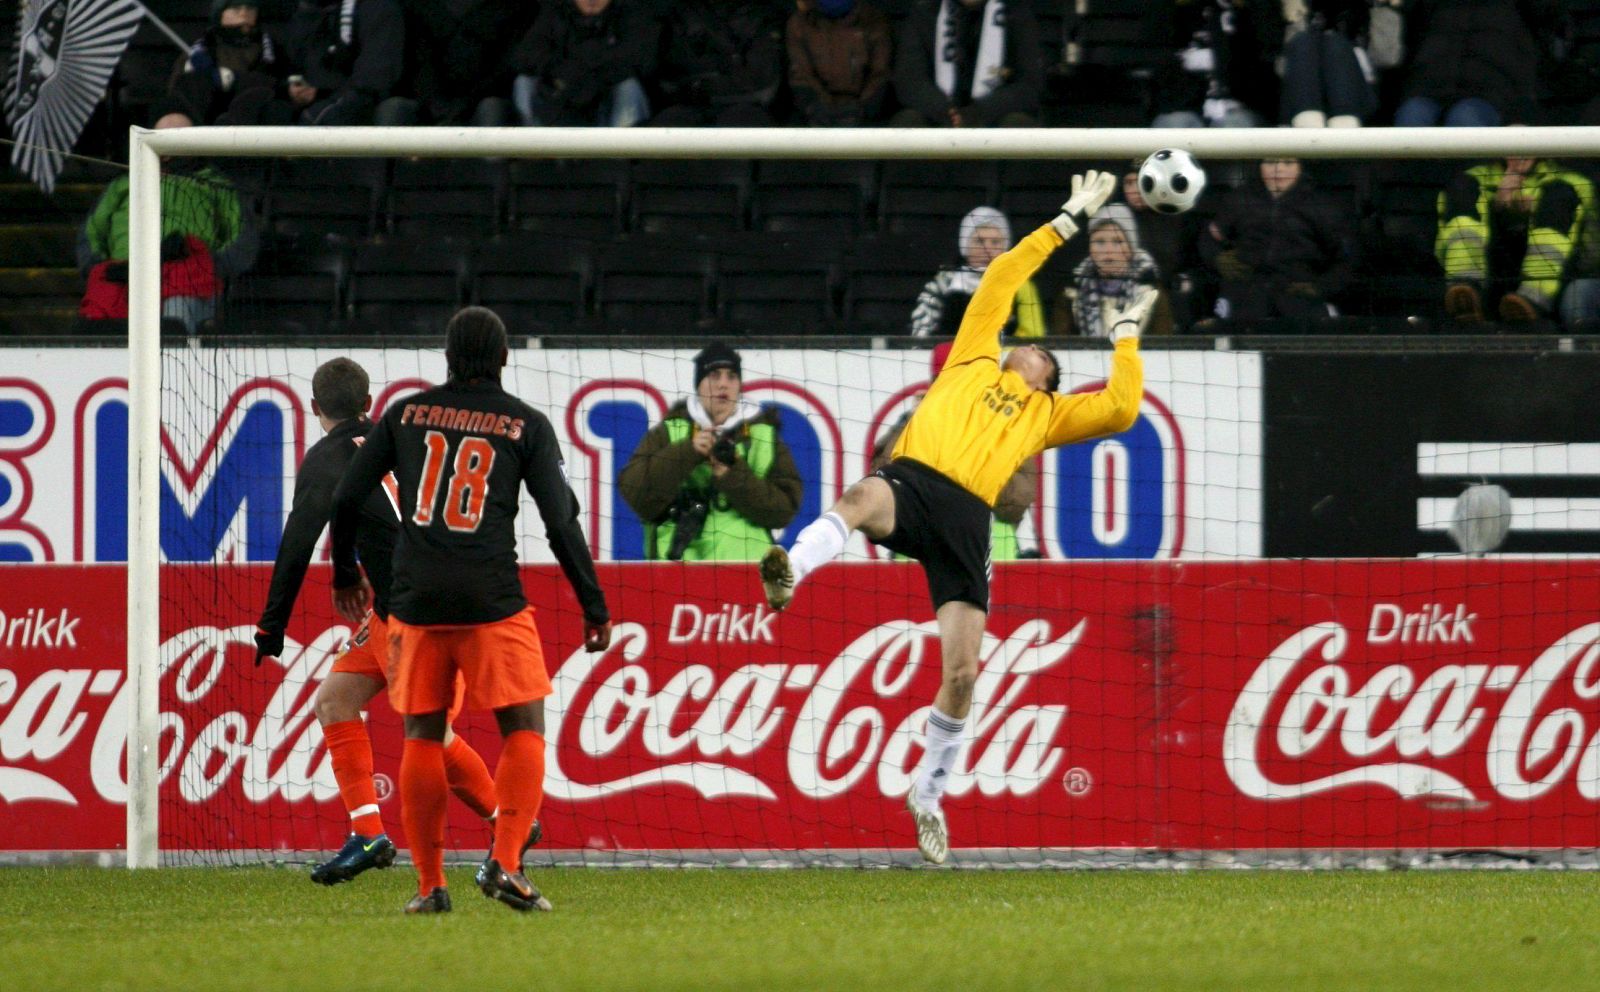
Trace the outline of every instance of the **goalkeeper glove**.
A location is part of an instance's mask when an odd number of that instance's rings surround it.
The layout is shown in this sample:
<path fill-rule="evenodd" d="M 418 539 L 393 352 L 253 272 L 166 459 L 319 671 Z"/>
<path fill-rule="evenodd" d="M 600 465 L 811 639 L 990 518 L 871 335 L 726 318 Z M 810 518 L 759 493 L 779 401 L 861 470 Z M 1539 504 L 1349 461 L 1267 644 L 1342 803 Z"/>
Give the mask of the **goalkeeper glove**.
<path fill-rule="evenodd" d="M 1104 324 L 1113 343 L 1126 338 L 1137 339 L 1148 324 L 1150 315 L 1158 296 L 1157 288 L 1149 285 L 1138 287 L 1120 308 L 1110 301 L 1105 302 L 1103 312 Z"/>
<path fill-rule="evenodd" d="M 1068 240 L 1086 225 L 1087 219 L 1097 212 L 1110 198 L 1116 183 L 1115 177 L 1109 172 L 1090 170 L 1084 174 L 1072 176 L 1072 194 L 1062 207 L 1062 213 L 1050 222 L 1064 240 Z"/>
<path fill-rule="evenodd" d="M 284 647 L 284 637 L 282 632 L 270 632 L 258 627 L 255 633 L 256 652 L 255 665 L 259 668 L 264 658 L 269 657 L 277 658 L 281 657 Z"/>

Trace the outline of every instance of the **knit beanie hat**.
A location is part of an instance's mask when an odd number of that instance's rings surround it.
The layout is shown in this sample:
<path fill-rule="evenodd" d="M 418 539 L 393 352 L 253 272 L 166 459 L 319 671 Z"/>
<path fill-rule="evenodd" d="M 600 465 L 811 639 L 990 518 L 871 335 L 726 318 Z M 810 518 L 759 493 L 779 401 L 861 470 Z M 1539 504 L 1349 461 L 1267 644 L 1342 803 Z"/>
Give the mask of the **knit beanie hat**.
<path fill-rule="evenodd" d="M 1009 247 L 1012 243 L 1011 231 L 1008 219 L 1000 210 L 986 206 L 980 206 L 970 211 L 961 221 L 958 245 L 961 256 L 965 258 L 972 238 L 977 229 L 983 227 L 995 227 L 1000 231 L 1005 244 Z"/>
<path fill-rule="evenodd" d="M 741 357 L 737 351 L 721 341 L 713 341 L 694 356 L 694 381 L 697 387 L 713 370 L 726 368 L 731 369 L 736 376 L 742 377 Z"/>
<path fill-rule="evenodd" d="M 831 19 L 837 19 L 847 16 L 856 6 L 855 0 L 815 0 L 816 9 L 825 17 Z"/>
<path fill-rule="evenodd" d="M 1141 250 L 1136 219 L 1131 209 L 1124 204 L 1112 203 L 1104 206 L 1090 218 L 1087 227 L 1090 234 L 1100 227 L 1110 224 L 1120 228 L 1127 240 L 1132 251 L 1137 252 Z"/>

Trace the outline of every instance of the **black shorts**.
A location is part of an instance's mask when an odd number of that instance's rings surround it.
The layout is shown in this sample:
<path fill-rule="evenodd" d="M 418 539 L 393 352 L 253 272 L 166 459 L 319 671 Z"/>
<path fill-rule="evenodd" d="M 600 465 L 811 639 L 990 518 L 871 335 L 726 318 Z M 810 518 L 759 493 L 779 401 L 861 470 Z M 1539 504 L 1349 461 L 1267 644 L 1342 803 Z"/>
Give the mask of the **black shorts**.
<path fill-rule="evenodd" d="M 882 467 L 873 474 L 889 483 L 894 494 L 896 529 L 887 539 L 875 542 L 888 550 L 917 560 L 923 565 L 935 609 L 950 601 L 966 601 L 987 612 L 990 586 L 991 510 L 981 500 L 939 472 L 915 460 L 901 458 Z"/>

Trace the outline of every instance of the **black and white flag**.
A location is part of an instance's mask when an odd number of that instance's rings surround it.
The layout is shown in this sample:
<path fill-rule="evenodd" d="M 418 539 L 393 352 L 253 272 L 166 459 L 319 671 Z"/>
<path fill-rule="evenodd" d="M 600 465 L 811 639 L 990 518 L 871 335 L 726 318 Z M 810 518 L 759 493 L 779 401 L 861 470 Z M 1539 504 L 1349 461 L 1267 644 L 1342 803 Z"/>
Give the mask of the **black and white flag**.
<path fill-rule="evenodd" d="M 12 165 L 29 176 L 45 191 L 51 193 L 65 158 L 105 90 L 109 79 L 144 11 L 136 0 L 22 0 L 16 45 L 3 88 L 4 107 L 14 140 Z"/>

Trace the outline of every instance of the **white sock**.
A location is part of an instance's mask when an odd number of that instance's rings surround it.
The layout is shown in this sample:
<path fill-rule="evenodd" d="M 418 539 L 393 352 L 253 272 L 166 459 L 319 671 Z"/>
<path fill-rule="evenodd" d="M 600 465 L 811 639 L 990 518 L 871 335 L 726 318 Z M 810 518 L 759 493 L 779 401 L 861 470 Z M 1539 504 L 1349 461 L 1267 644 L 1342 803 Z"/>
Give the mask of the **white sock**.
<path fill-rule="evenodd" d="M 1327 124 L 1328 128 L 1358 128 L 1362 126 L 1360 119 L 1353 115 L 1336 115 L 1329 118 Z"/>
<path fill-rule="evenodd" d="M 801 530 L 789 553 L 790 564 L 797 587 L 806 575 L 830 561 L 843 551 L 850 530 L 836 513 L 827 512 Z"/>
<path fill-rule="evenodd" d="M 1317 110 L 1305 110 L 1295 114 L 1291 120 L 1291 126 L 1298 128 L 1322 128 L 1326 126 L 1327 120 L 1323 111 Z"/>
<path fill-rule="evenodd" d="M 937 807 L 944 794 L 964 740 L 965 720 L 951 717 L 934 707 L 929 710 L 925 732 L 925 753 L 919 767 L 914 787 L 917 805 L 926 808 Z"/>

